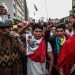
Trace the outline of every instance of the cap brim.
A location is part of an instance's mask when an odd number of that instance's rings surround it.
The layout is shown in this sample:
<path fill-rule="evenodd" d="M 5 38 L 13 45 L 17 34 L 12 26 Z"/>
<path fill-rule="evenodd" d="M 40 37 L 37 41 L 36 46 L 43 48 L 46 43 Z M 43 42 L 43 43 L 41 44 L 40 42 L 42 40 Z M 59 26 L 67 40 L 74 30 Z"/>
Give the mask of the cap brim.
<path fill-rule="evenodd" d="M 11 21 L 7 21 L 5 22 L 0 22 L 0 28 L 6 28 L 14 26 L 13 25 Z"/>

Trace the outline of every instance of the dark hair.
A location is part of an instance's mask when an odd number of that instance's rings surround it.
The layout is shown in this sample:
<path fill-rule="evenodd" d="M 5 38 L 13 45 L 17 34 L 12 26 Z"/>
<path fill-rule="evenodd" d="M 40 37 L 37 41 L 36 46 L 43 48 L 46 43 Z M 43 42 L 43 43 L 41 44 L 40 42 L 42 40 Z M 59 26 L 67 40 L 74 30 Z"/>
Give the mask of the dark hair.
<path fill-rule="evenodd" d="M 43 27 L 47 27 L 47 23 L 45 21 L 43 24 Z"/>
<path fill-rule="evenodd" d="M 71 22 L 67 21 L 66 20 L 65 24 L 69 24 Z"/>
<path fill-rule="evenodd" d="M 34 29 L 38 28 L 43 30 L 43 26 L 39 23 L 35 23 L 32 27 L 32 30 L 36 30 Z"/>
<path fill-rule="evenodd" d="M 58 24 L 60 25 L 56 26 L 56 30 L 58 28 L 63 28 L 65 30 L 66 27 L 65 24 Z"/>
<path fill-rule="evenodd" d="M 53 25 L 52 28 L 57 26 Z"/>
<path fill-rule="evenodd" d="M 73 29 L 75 29 L 75 23 L 73 23 L 72 27 L 73 25 Z"/>

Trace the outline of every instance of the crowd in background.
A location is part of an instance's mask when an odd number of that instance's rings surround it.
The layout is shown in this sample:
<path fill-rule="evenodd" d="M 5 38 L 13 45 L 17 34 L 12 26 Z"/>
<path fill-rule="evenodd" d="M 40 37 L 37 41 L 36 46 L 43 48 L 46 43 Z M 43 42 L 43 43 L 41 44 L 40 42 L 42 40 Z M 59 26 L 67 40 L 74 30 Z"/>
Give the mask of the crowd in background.
<path fill-rule="evenodd" d="M 56 26 L 52 23 L 54 22 L 49 21 L 47 22 L 43 22 L 43 24 L 39 23 L 41 22 L 35 23 L 35 20 L 33 20 L 33 21 L 29 23 L 25 22 L 20 22 L 18 23 L 16 28 L 12 28 L 12 26 L 8 26 L 4 27 L 6 26 L 0 28 L 0 75 L 63 75 L 65 74 L 61 74 L 61 71 L 63 70 L 58 70 L 58 64 L 59 56 L 61 51 L 60 51 L 62 46 L 66 41 L 67 40 L 72 36 L 74 35 L 73 28 L 73 23 L 75 23 L 75 19 L 74 21 L 66 22 L 65 24 L 63 23 Z M 36 55 L 38 54 L 41 54 L 41 56 Z M 64 71 L 63 73 L 65 73 L 65 68 Z M 30 50 L 32 51 L 29 51 Z"/>

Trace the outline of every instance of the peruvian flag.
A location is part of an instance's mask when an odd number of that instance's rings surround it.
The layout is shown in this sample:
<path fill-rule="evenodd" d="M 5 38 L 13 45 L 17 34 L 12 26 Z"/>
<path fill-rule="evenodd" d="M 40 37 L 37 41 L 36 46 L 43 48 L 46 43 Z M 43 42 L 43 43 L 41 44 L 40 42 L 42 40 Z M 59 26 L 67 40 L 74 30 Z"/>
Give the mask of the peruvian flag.
<path fill-rule="evenodd" d="M 34 61 L 37 62 L 44 63 L 45 62 L 46 52 L 46 44 L 44 39 L 43 37 L 37 49 L 35 50 L 34 50 L 33 54 L 29 54 L 29 58 Z"/>

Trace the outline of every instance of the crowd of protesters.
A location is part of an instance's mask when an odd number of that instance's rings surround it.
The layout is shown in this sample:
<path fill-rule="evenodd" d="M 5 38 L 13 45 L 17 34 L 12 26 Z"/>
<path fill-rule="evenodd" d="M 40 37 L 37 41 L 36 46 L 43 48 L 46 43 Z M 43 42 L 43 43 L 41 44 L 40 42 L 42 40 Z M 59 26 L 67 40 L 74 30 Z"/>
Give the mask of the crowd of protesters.
<path fill-rule="evenodd" d="M 33 21 L 29 23 L 27 22 L 20 22 L 18 23 L 16 28 L 14 29 L 13 30 L 12 25 L 2 26 L 0 26 L 0 75 L 74 75 L 75 70 L 74 65 L 75 63 L 74 58 L 74 42 L 75 20 L 72 20 L 72 21 L 57 25 L 56 27 L 51 21 L 45 22 L 42 24 L 39 22 L 37 23 L 36 24 L 34 20 Z M 73 50 L 71 50 L 72 48 Z M 74 69 L 71 69 L 72 68 Z"/>
<path fill-rule="evenodd" d="M 10 20 L 3 20 L 3 22 L 1 18 L 0 19 L 0 75 L 75 75 L 75 19 L 72 20 L 68 22 L 60 24 L 56 26 L 53 22 L 50 21 L 41 23 L 41 22 L 36 23 L 35 20 L 32 20 L 32 22 L 21 22 L 17 23 L 17 27 L 15 28 L 13 28 L 12 21 Z M 4 12 L 2 13 L 0 13 L 0 15 L 5 14 Z"/>

